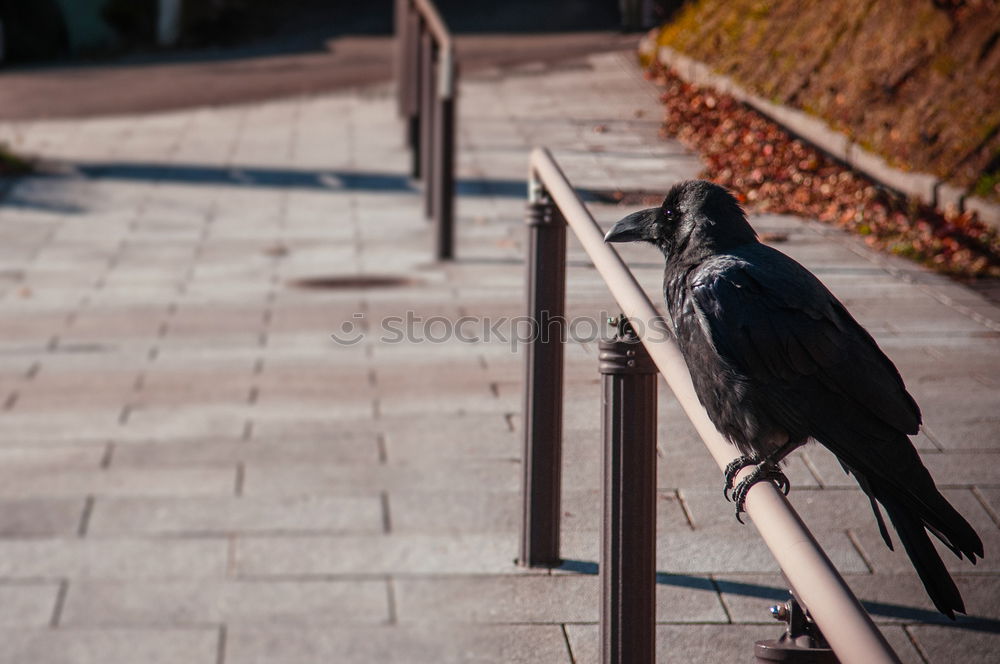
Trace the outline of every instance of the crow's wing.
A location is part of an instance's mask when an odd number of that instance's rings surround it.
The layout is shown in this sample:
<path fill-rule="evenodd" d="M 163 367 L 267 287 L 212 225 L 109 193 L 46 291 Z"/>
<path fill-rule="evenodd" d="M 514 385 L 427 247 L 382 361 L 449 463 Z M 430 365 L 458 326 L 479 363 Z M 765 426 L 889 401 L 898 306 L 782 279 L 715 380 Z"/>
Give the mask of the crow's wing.
<path fill-rule="evenodd" d="M 748 247 L 720 263 L 707 263 L 691 275 L 689 283 L 702 325 L 720 355 L 761 389 L 771 412 L 791 430 L 819 437 L 824 431 L 849 433 L 845 428 L 868 440 L 897 440 L 899 434 L 916 434 L 921 420 L 918 406 L 906 391 L 898 371 L 873 340 L 817 278 L 792 259 L 762 244 Z"/>
<path fill-rule="evenodd" d="M 925 584 L 941 611 L 962 610 L 957 590 L 936 587 L 943 565 L 915 524 L 926 526 L 960 557 L 963 553 L 973 561 L 982 556 L 982 542 L 967 521 L 942 497 L 907 436 L 917 432 L 920 422 L 920 410 L 905 389 L 899 373 L 870 336 L 815 277 L 792 259 L 762 244 L 707 262 L 690 275 L 688 282 L 703 330 L 727 364 L 737 370 L 755 393 L 752 401 L 792 435 L 811 436 L 830 449 L 857 478 L 866 494 L 884 504 Z M 884 538 L 890 543 L 883 524 L 879 524 Z"/>

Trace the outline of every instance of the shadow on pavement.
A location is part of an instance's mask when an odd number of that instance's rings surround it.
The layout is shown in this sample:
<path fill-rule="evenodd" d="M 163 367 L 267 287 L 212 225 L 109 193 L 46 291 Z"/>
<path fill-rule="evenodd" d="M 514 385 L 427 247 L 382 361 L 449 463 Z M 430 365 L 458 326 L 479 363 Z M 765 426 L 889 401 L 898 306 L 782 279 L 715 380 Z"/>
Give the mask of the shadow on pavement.
<path fill-rule="evenodd" d="M 248 187 L 312 189 L 330 191 L 360 191 L 414 193 L 421 191 L 421 185 L 406 174 L 340 170 L 336 169 L 309 170 L 256 167 L 217 167 L 188 164 L 138 163 L 126 162 L 87 163 L 72 164 L 72 170 L 86 178 L 134 181 L 155 181 L 195 185 L 226 185 Z M 455 183 L 458 196 L 492 196 L 527 199 L 527 184 L 525 180 L 478 178 L 462 178 Z M 602 193 L 585 190 L 577 190 L 584 201 L 603 201 Z"/>
<path fill-rule="evenodd" d="M 862 605 L 871 615 L 917 622 L 924 622 L 958 629 L 990 633 L 1000 633 L 1000 620 L 977 616 L 959 616 L 956 621 L 952 621 L 936 611 L 903 605 L 882 602 L 862 601 Z M 727 580 L 716 580 L 705 577 L 682 574 L 674 574 L 658 572 L 656 576 L 656 584 L 758 598 L 764 600 L 779 602 L 787 600 L 789 596 L 787 588 Z M 564 560 L 558 569 L 588 575 L 597 575 L 599 571 L 599 564 L 591 561 L 571 560 Z"/>
<path fill-rule="evenodd" d="M 330 169 L 310 170 L 257 167 L 218 167 L 190 164 L 174 164 L 131 162 L 78 162 L 27 177 L 0 198 L 0 205 L 67 214 L 85 213 L 86 208 L 80 205 L 79 197 L 71 196 L 65 201 L 67 191 L 60 183 L 80 182 L 78 178 L 144 182 L 157 182 L 195 186 L 220 186 L 301 189 L 335 193 L 349 191 L 385 193 L 416 194 L 422 192 L 422 184 L 403 173 L 387 173 Z M 459 197 L 496 197 L 528 200 L 526 180 L 479 178 L 464 178 L 456 181 L 456 192 Z M 607 202 L 602 192 L 577 188 L 577 193 L 584 202 Z"/>
<path fill-rule="evenodd" d="M 187 164 L 109 162 L 105 163 L 78 163 L 73 165 L 73 170 L 87 178 L 135 181 L 154 181 L 195 185 L 226 185 L 246 187 L 289 188 L 335 191 L 359 191 L 413 193 L 420 191 L 420 185 L 405 174 L 339 170 L 335 169 L 308 170 L 255 167 L 217 167 Z M 461 196 L 494 196 L 527 198 L 527 186 L 525 180 L 479 179 L 460 179 L 457 184 L 457 193 Z"/>

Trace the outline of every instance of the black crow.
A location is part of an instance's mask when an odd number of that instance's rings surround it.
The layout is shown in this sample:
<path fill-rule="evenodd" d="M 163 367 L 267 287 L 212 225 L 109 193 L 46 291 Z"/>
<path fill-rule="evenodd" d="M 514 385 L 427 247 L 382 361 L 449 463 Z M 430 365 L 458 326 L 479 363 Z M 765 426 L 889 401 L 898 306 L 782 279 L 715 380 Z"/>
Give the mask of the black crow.
<path fill-rule="evenodd" d="M 744 456 L 726 468 L 726 493 L 741 467 L 757 466 L 733 491 L 739 517 L 748 488 L 758 481 L 772 481 L 787 493 L 788 483 L 777 463 L 812 437 L 831 450 L 868 496 L 882 537 L 891 550 L 893 545 L 878 505 L 884 508 L 936 608 L 954 620 L 954 612 L 965 612 L 962 598 L 928 536 L 928 529 L 961 559 L 964 555 L 973 563 L 983 555 L 983 544 L 974 529 L 941 495 L 908 437 L 917 433 L 922 420 L 919 408 L 907 391 L 896 368 L 862 326 L 813 274 L 779 251 L 760 243 L 737 200 L 726 189 L 706 181 L 686 181 L 672 188 L 660 206 L 636 212 L 618 221 L 605 237 L 606 242 L 648 241 L 665 255 L 664 295 L 676 340 L 686 360 L 698 396 L 715 426 Z"/>

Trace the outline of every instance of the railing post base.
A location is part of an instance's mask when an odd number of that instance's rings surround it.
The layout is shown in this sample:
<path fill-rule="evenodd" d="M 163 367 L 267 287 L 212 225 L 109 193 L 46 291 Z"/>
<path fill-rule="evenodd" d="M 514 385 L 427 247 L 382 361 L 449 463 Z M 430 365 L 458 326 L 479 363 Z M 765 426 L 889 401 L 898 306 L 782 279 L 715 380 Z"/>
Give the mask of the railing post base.
<path fill-rule="evenodd" d="M 622 315 L 611 322 L 619 326 L 615 340 L 599 342 L 600 373 L 603 377 L 603 402 L 602 425 L 604 444 L 603 476 L 604 488 L 602 529 L 603 539 L 600 564 L 602 664 L 655 664 L 656 444 L 657 414 L 657 370 L 648 353 Z"/>
<path fill-rule="evenodd" d="M 839 660 L 835 656 L 832 650 L 828 648 L 810 648 L 779 640 L 756 641 L 754 648 L 754 661 L 758 664 L 772 664 L 776 663 L 791 664 L 838 664 Z"/>
<path fill-rule="evenodd" d="M 788 664 L 838 664 L 838 660 L 828 645 L 819 629 L 807 614 L 794 596 L 785 603 L 774 606 L 770 609 L 773 618 L 787 623 L 786 631 L 778 640 L 757 641 L 754 646 L 755 661 L 759 664 L 771 664 L 777 662 Z"/>

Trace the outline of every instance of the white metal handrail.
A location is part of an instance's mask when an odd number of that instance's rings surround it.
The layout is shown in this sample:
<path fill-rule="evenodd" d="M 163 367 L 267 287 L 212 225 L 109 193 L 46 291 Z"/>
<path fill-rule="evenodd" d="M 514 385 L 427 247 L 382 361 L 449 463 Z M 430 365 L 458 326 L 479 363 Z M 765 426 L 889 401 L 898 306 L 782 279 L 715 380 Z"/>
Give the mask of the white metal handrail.
<path fill-rule="evenodd" d="M 754 484 L 748 493 L 745 508 L 787 578 L 796 596 L 808 610 L 839 659 L 846 664 L 899 664 L 899 659 L 790 504 L 771 482 Z M 604 242 L 604 233 L 580 199 L 548 150 L 536 147 L 530 158 L 530 195 L 534 197 L 544 190 L 559 209 L 567 224 L 574 232 L 627 318 L 649 323 L 661 316 L 615 249 Z M 641 339 L 660 372 L 721 469 L 737 457 L 736 448 L 718 432 L 696 395 L 688 368 L 676 344 L 670 339 L 653 341 Z M 651 326 L 643 325 L 638 331 L 640 338 Z M 738 478 L 749 472 L 749 468 L 743 470 Z"/>

